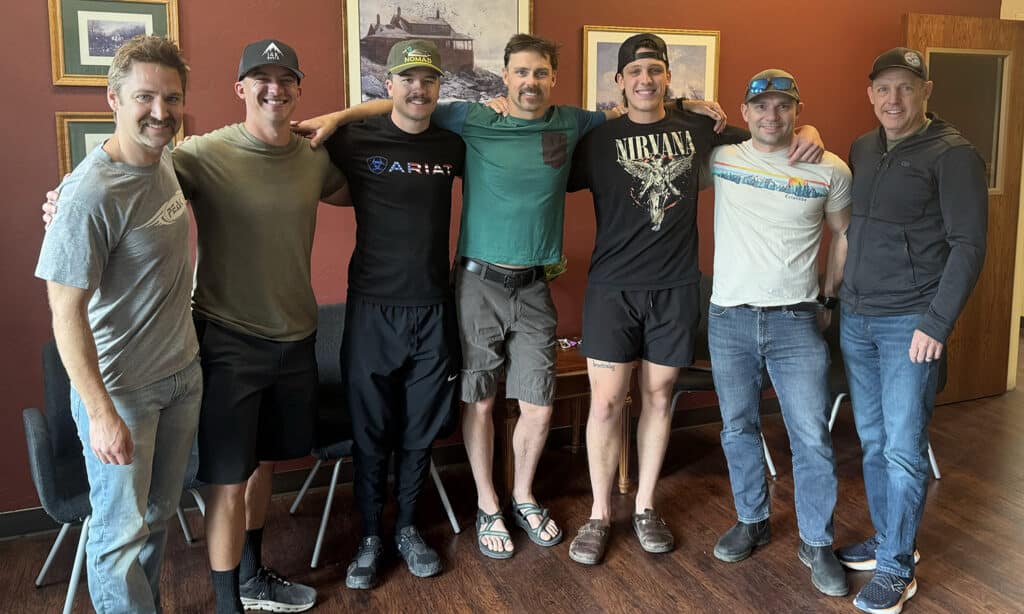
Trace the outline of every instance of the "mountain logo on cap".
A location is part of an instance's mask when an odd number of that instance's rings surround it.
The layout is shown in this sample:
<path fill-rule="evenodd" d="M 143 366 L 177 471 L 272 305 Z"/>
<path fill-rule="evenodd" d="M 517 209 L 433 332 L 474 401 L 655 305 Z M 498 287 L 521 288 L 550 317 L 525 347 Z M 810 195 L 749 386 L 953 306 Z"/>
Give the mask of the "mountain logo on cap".
<path fill-rule="evenodd" d="M 912 66 L 916 68 L 920 67 L 922 62 L 920 57 L 917 53 L 912 51 L 909 51 L 904 54 L 904 59 L 908 65 Z"/>
<path fill-rule="evenodd" d="M 264 50 L 261 55 L 267 60 L 273 62 L 280 60 L 282 56 L 282 53 L 275 43 L 271 42 Z"/>
<path fill-rule="evenodd" d="M 427 51 L 410 46 L 407 46 L 403 52 L 406 63 L 421 63 L 431 65 L 433 64 L 431 54 Z"/>

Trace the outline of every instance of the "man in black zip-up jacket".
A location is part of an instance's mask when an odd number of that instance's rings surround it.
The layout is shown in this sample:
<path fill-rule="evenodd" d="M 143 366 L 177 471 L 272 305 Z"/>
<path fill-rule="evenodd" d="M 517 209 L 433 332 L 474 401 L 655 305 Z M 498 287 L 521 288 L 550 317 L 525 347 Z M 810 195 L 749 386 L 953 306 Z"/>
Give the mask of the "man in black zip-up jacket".
<path fill-rule="evenodd" d="M 932 413 L 943 346 L 977 280 L 985 255 L 987 216 L 987 186 L 985 165 L 975 149 L 952 125 L 923 110 L 933 88 L 920 52 L 898 47 L 877 57 L 871 73 L 868 93 L 881 127 L 859 138 L 851 148 L 853 212 L 848 234 L 849 249 L 840 296 L 842 304 L 841 339 L 857 429 L 862 444 L 865 487 L 875 534 L 864 542 L 838 549 L 837 556 L 850 569 L 875 569 L 875 575 L 853 602 L 867 612 L 900 612 L 903 603 L 915 594 L 916 535 L 924 505 L 928 477 L 927 426 Z"/>

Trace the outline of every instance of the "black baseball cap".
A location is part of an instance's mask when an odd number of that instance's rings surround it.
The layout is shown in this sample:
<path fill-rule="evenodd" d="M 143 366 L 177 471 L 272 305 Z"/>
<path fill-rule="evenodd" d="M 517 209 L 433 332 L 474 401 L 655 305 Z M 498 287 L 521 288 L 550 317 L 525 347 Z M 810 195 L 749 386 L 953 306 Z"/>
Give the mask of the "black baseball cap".
<path fill-rule="evenodd" d="M 273 65 L 280 66 L 289 70 L 300 80 L 304 77 L 304 73 L 299 70 L 298 58 L 294 50 L 288 45 L 276 39 L 265 39 L 248 44 L 243 51 L 239 65 L 238 74 L 238 80 L 241 81 L 247 73 L 260 66 L 267 65 Z"/>
<path fill-rule="evenodd" d="M 897 47 L 884 52 L 875 59 L 869 79 L 873 80 L 883 71 L 890 68 L 901 68 L 909 71 L 924 80 L 928 81 L 928 70 L 921 53 L 916 50 L 904 47 Z"/>
<path fill-rule="evenodd" d="M 666 44 L 662 38 L 652 33 L 639 33 L 628 38 L 619 46 L 617 74 L 621 73 L 624 67 L 635 60 L 648 58 L 663 61 L 668 69 L 669 64 Z M 644 51 L 637 51 L 640 49 L 647 49 Z"/>

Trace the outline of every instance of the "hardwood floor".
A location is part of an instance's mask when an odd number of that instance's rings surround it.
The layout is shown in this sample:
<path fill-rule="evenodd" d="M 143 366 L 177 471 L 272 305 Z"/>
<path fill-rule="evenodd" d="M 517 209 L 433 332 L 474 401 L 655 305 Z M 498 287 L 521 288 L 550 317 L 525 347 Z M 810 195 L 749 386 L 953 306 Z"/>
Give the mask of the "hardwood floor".
<path fill-rule="evenodd" d="M 421 528 L 428 541 L 440 549 L 447 571 L 433 579 L 417 579 L 393 562 L 384 572 L 382 585 L 371 591 L 346 590 L 343 575 L 358 538 L 350 487 L 339 487 L 319 569 L 311 570 L 308 566 L 326 492 L 311 492 L 294 518 L 287 513 L 292 497 L 275 497 L 264 542 L 265 562 L 291 578 L 317 587 L 320 597 L 315 612 L 721 612 L 853 612 L 852 595 L 870 578 L 868 572 L 850 574 L 851 596 L 828 598 L 811 587 L 808 570 L 798 561 L 791 463 L 781 418 L 777 415 L 764 418 L 764 429 L 781 477 L 771 485 L 773 541 L 739 564 L 723 564 L 710 554 L 718 535 L 735 521 L 731 493 L 716 424 L 674 432 L 659 489 L 658 507 L 678 538 L 676 551 L 656 557 L 642 552 L 630 527 L 631 496 L 618 497 L 609 552 L 603 565 L 587 568 L 568 560 L 568 543 L 590 511 L 586 458 L 558 448 L 544 453 L 536 494 L 565 529 L 568 538 L 555 548 L 543 549 L 529 542 L 521 531 L 513 533 L 518 552 L 509 562 L 484 559 L 477 550 L 473 528 L 475 490 L 466 465 L 443 470 L 443 478 L 465 531 L 454 537 L 431 485 L 423 495 Z M 919 591 L 904 612 L 1022 612 L 1024 592 L 1024 392 L 1015 391 L 996 398 L 937 408 L 930 435 L 944 478 L 931 482 L 918 542 L 923 557 L 918 567 Z M 53 567 L 48 585 L 35 590 L 32 583 L 54 537 L 47 534 L 0 542 L 0 612 L 60 612 L 70 571 L 74 543 L 66 543 Z M 165 612 L 212 612 L 212 601 L 199 513 L 188 514 L 198 542 L 187 546 L 176 523 L 171 527 L 162 585 Z M 834 434 L 840 478 L 835 540 L 841 544 L 867 537 L 870 527 L 861 477 L 859 447 L 848 405 L 842 409 Z M 76 612 L 91 612 L 84 581 L 76 599 Z"/>

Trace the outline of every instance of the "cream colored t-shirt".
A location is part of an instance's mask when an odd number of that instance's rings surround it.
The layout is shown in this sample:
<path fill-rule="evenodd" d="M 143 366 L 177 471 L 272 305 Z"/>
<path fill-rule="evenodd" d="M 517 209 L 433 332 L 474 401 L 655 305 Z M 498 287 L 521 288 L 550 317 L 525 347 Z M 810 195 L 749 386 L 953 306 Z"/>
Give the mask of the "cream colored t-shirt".
<path fill-rule="evenodd" d="M 739 144 L 719 147 L 712 152 L 711 167 L 715 190 L 715 248 L 712 302 L 720 306 L 747 304 L 759 306 L 786 305 L 815 300 L 818 295 L 817 257 L 821 243 L 824 213 L 838 211 L 850 205 L 851 172 L 842 159 L 827 151 L 820 164 L 789 164 L 786 150 L 764 153 L 754 149 L 749 140 Z"/>
<path fill-rule="evenodd" d="M 305 139 L 295 136 L 287 146 L 271 146 L 251 136 L 242 124 L 234 124 L 188 140 L 174 150 L 174 165 L 185 196 L 191 201 L 198 228 L 196 275 L 193 302 L 194 313 L 238 332 L 275 341 L 293 341 L 306 338 L 316 330 L 317 304 L 311 285 L 310 262 L 318 202 L 344 185 L 344 177 L 331 163 L 324 149 L 312 150 Z"/>

